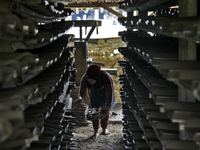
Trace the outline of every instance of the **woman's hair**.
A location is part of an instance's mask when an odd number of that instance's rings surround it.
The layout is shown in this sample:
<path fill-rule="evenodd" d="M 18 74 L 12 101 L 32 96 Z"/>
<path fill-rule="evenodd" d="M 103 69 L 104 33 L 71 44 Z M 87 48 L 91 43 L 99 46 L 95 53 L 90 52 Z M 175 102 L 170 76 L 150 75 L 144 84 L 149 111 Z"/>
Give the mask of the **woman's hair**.
<path fill-rule="evenodd" d="M 101 67 L 97 65 L 90 65 L 87 69 L 86 74 L 86 78 L 95 79 L 93 80 L 98 80 L 100 76 L 101 72 Z"/>

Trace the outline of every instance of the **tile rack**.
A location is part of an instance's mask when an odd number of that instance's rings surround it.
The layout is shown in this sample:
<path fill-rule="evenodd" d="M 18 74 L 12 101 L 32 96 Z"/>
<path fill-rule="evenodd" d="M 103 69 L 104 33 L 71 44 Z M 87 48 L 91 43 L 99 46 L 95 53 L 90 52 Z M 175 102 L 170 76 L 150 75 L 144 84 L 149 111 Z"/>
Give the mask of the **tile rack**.
<path fill-rule="evenodd" d="M 124 74 L 119 75 L 119 80 L 122 85 L 120 92 L 122 103 L 122 107 L 124 116 L 123 121 L 123 132 L 125 145 L 125 149 L 132 149 L 141 150 L 145 149 L 158 150 L 184 150 L 192 150 L 199 149 L 198 131 L 199 131 L 198 123 L 200 115 L 199 110 L 200 105 L 199 104 L 199 63 L 198 52 L 196 61 L 188 61 L 180 59 L 180 40 L 184 40 L 196 43 L 197 51 L 199 47 L 198 30 L 196 25 L 198 24 L 199 20 L 198 16 L 192 17 L 178 17 L 180 9 L 176 8 L 169 8 L 165 6 L 170 5 L 170 1 L 161 1 L 166 3 L 165 4 L 155 3 L 154 7 L 145 7 L 150 1 L 126 1 L 119 3 L 119 7 L 128 12 L 128 17 L 118 19 L 121 24 L 127 27 L 127 31 L 119 32 L 119 36 L 127 43 L 127 47 L 121 47 L 117 50 L 124 56 L 124 61 L 119 61 L 118 64 L 122 67 Z M 194 98 L 191 101 L 190 96 L 186 101 L 182 101 L 180 97 L 180 90 L 182 88 Z M 153 11 L 154 15 L 152 16 L 145 16 L 145 14 L 148 10 Z M 133 11 L 137 10 L 140 10 L 138 16 L 133 16 Z M 146 33 L 153 32 L 153 37 Z M 178 5 L 178 1 L 173 1 Z"/>
<path fill-rule="evenodd" d="M 64 9 L 64 5 L 60 4 L 59 7 L 55 7 L 54 3 L 49 3 L 45 5 L 41 2 L 31 1 L 12 1 L 8 0 L 1 5 L 1 9 L 0 46 L 0 96 L 0 106 L 1 110 L 0 117 L 1 132 L 0 141 L 0 150 L 10 149 L 21 150 L 43 150 L 48 149 L 65 150 L 67 149 L 72 150 L 77 148 L 73 140 L 74 131 L 73 131 L 76 121 L 76 113 L 71 109 L 70 100 L 70 93 L 75 84 L 74 78 L 76 70 L 74 66 L 75 59 L 72 55 L 76 48 L 68 46 L 69 41 L 75 36 L 66 33 L 75 24 L 71 21 L 66 21 L 63 19 L 72 14 L 71 9 Z"/>

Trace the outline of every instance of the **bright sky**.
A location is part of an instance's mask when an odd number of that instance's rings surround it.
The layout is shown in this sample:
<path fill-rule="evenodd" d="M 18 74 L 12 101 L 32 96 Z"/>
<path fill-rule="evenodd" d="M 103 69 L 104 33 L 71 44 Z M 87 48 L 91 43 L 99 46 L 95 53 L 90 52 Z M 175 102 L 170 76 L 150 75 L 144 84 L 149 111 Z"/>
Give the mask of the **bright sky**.
<path fill-rule="evenodd" d="M 118 23 L 117 19 L 105 19 L 107 20 L 102 20 L 102 26 L 100 27 L 98 27 L 98 33 L 97 35 L 96 28 L 90 38 L 97 39 L 102 38 L 119 37 L 118 34 L 119 31 L 123 31 L 127 29 L 123 26 Z M 80 32 L 78 27 L 74 27 L 70 29 L 67 33 L 68 34 L 74 34 L 75 36 L 75 38 L 80 38 L 79 32 Z M 85 27 L 83 27 L 82 30 L 83 35 L 82 35 L 84 39 L 86 37 L 90 30 L 89 26 L 87 29 L 87 32 L 85 36 Z M 112 25 L 115 23 L 117 25 Z"/>

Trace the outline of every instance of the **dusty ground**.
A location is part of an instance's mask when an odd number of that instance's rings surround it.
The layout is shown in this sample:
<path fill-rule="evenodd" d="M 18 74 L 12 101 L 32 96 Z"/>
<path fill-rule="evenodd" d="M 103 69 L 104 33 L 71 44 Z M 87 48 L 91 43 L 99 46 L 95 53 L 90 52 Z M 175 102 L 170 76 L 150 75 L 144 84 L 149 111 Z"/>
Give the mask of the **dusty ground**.
<path fill-rule="evenodd" d="M 112 110 L 118 114 L 114 116 L 111 116 L 109 125 L 108 126 L 108 130 L 112 133 L 109 135 L 101 135 L 101 133 L 98 138 L 94 140 L 90 138 L 93 134 L 93 128 L 91 123 L 87 126 L 81 126 L 83 127 L 77 126 L 75 128 L 75 132 L 74 139 L 76 140 L 77 150 L 122 150 L 124 149 L 124 145 L 123 140 L 121 119 L 121 115 L 119 112 L 119 110 Z M 102 132 L 102 129 L 100 129 L 99 132 L 100 133 Z M 112 112 L 111 113 L 112 115 Z"/>

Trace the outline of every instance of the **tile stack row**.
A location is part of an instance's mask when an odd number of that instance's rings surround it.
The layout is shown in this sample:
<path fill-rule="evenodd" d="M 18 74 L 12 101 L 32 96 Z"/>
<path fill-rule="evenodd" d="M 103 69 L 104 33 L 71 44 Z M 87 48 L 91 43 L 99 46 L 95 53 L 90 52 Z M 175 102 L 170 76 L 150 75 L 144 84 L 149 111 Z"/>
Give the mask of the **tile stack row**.
<path fill-rule="evenodd" d="M 63 4 L 48 0 L 44 1 L 9 0 L 1 3 L 0 36 L 0 63 L 1 61 L 0 70 L 0 127 L 1 125 L 0 146 L 0 150 L 41 150 L 52 149 L 57 150 L 76 149 L 76 145 L 73 141 L 73 129 L 76 122 L 76 114 L 71 108 L 71 103 L 70 92 L 75 86 L 75 76 L 76 70 L 74 66 L 75 59 L 72 55 L 76 48 L 68 46 L 69 42 L 74 36 L 66 33 L 73 26 L 73 22 L 69 21 L 64 21 L 66 17 L 72 14 L 72 10 L 65 9 Z"/>
<path fill-rule="evenodd" d="M 123 124 L 124 140 L 126 143 L 126 149 L 135 149 L 140 150 L 144 149 L 146 150 L 148 149 L 161 150 L 164 146 L 166 150 L 171 146 L 169 141 L 179 140 L 179 127 L 178 123 L 172 122 L 167 114 L 160 111 L 165 106 L 169 98 L 172 102 L 177 101 L 178 92 L 177 91 L 177 86 L 171 82 L 168 81 L 160 75 L 158 71 L 148 64 L 143 60 L 138 59 L 138 55 L 133 51 L 126 48 L 119 48 L 119 51 L 123 54 L 126 61 L 118 61 L 119 65 L 123 68 L 124 74 L 119 76 L 120 83 L 122 84 L 122 88 L 120 92 L 123 104 L 123 115 L 124 113 Z"/>
<path fill-rule="evenodd" d="M 119 3 L 119 7 L 128 13 L 127 17 L 121 18 L 117 20 L 128 29 L 119 33 L 123 41 L 127 42 L 127 47 L 122 47 L 118 49 L 124 57 L 126 61 L 120 61 L 119 64 L 123 68 L 124 72 L 119 78 L 123 86 L 121 93 L 125 115 L 124 122 L 125 132 L 124 132 L 127 149 L 176 150 L 195 150 L 199 149 L 199 119 L 200 115 L 199 110 L 200 92 L 199 83 L 199 56 L 198 52 L 199 48 L 199 31 L 198 26 L 199 18 L 196 16 L 192 17 L 182 17 L 184 11 L 188 11 L 184 7 L 183 1 L 173 1 L 167 0 L 163 1 L 151 0 L 153 1 L 128 0 Z M 184 43 L 193 43 L 193 47 L 188 48 L 184 51 Z M 192 56 L 194 57 L 193 61 L 188 61 L 190 51 L 195 51 Z M 198 3 L 193 8 L 197 7 L 197 15 L 199 10 Z M 196 3 L 194 1 L 186 6 L 188 6 Z M 147 14 L 147 10 L 152 12 Z M 179 7 L 170 7 L 175 5 Z M 141 134 L 136 134 L 138 132 Z"/>
<path fill-rule="evenodd" d="M 128 147 L 130 143 L 135 149 L 145 148 L 154 149 L 164 149 L 169 150 L 173 148 L 177 150 L 188 149 L 198 149 L 198 133 L 199 129 L 198 125 L 199 115 L 199 105 L 198 101 L 194 103 L 182 102 L 178 100 L 178 88 L 181 84 L 175 80 L 171 80 L 167 74 L 178 78 L 180 72 L 187 70 L 187 68 L 197 70 L 199 63 L 197 62 L 190 62 L 178 61 L 177 40 L 178 39 L 162 37 L 134 37 L 134 34 L 129 31 L 125 31 L 119 35 L 121 35 L 123 40 L 127 41 L 127 47 L 121 47 L 118 49 L 124 57 L 126 61 L 119 61 L 119 64 L 123 69 L 125 73 L 118 78 L 123 86 L 120 92 L 121 92 L 122 100 L 125 108 L 124 113 L 125 115 L 124 128 L 132 128 L 129 121 L 130 121 L 137 126 L 141 133 L 141 137 L 145 144 L 139 148 L 137 147 L 139 142 L 132 136 L 138 132 L 127 133 L 125 129 L 125 137 L 131 138 L 132 142 L 127 144 Z M 127 112 L 130 116 L 126 119 Z M 150 135 L 150 140 L 145 136 Z M 191 84 L 189 81 L 185 81 L 186 83 Z M 151 136 L 153 137 L 153 141 L 151 141 Z M 160 51 L 161 47 L 163 51 Z M 134 128 L 134 130 L 138 128 Z"/>
<path fill-rule="evenodd" d="M 122 107 L 124 116 L 123 121 L 123 126 L 124 140 L 126 143 L 126 149 L 135 149 L 140 150 L 145 149 L 162 150 L 163 148 L 167 150 L 174 149 L 178 150 L 187 149 L 198 149 L 198 145 L 196 143 L 198 140 L 198 136 L 197 132 L 199 129 L 198 125 L 199 103 L 194 103 L 182 102 L 178 101 L 178 90 L 177 86 L 172 82 L 168 81 L 153 67 L 145 61 L 138 58 L 138 54 L 133 51 L 135 50 L 129 50 L 126 48 L 119 48 L 119 50 L 124 56 L 126 60 L 124 61 L 119 61 L 118 64 L 124 69 L 124 74 L 119 76 L 119 80 L 123 87 L 120 89 L 120 93 L 123 105 Z M 179 135 L 183 133 L 187 133 L 192 140 L 181 140 Z"/>

